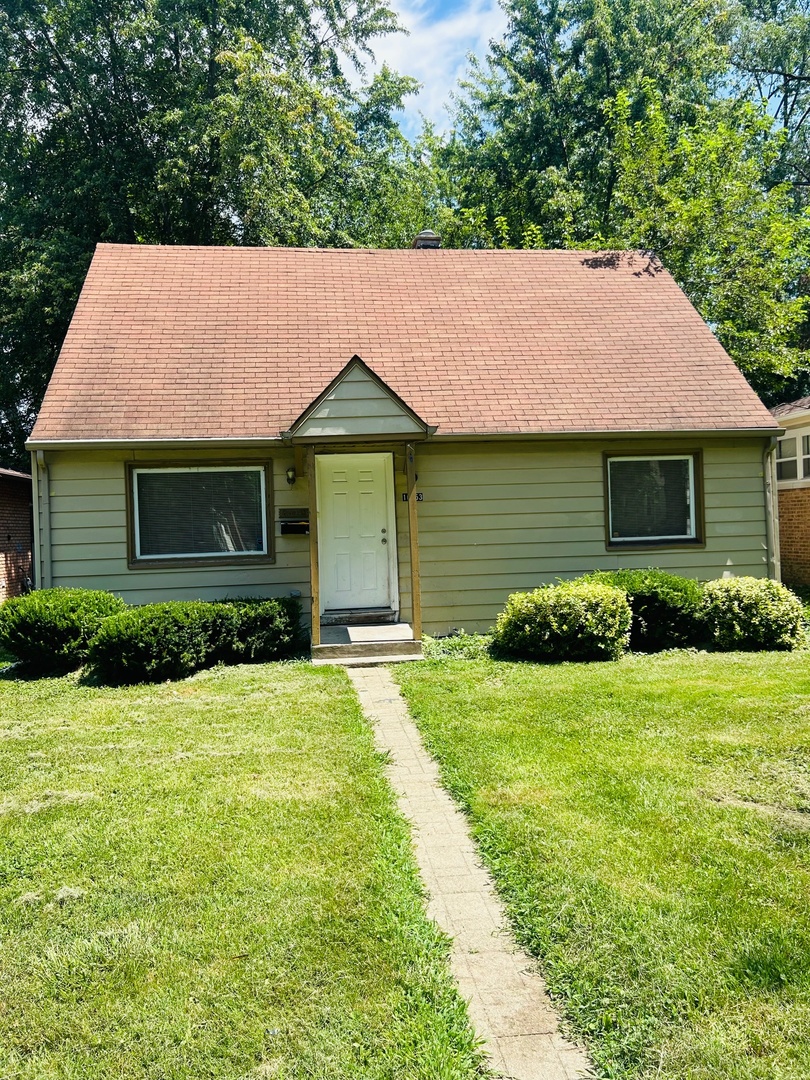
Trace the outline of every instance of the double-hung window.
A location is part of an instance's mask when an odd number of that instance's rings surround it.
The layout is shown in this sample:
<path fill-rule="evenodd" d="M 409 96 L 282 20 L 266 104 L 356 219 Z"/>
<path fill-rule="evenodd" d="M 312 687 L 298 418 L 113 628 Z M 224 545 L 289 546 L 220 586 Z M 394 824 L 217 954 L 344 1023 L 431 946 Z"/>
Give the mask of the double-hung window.
<path fill-rule="evenodd" d="M 664 545 L 700 543 L 697 491 L 699 457 L 694 454 L 669 454 L 652 456 L 609 456 L 606 461 L 608 545 Z"/>
<path fill-rule="evenodd" d="M 782 481 L 810 479 L 810 435 L 799 433 L 784 436 L 777 441 L 777 480 Z"/>
<path fill-rule="evenodd" d="M 141 564 L 164 562 L 175 563 L 185 560 L 239 561 L 251 557 L 268 558 L 272 555 L 268 524 L 268 470 L 261 464 L 246 465 L 138 467 L 131 468 L 132 544 L 134 562 Z"/>

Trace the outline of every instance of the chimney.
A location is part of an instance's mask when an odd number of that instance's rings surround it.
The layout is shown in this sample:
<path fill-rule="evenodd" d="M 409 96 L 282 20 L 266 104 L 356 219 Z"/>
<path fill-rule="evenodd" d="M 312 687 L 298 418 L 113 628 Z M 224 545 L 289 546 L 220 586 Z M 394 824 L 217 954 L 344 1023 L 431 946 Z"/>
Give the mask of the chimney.
<path fill-rule="evenodd" d="M 424 229 L 417 234 L 412 243 L 412 248 L 417 249 L 438 249 L 441 245 L 441 237 L 431 229 Z"/>

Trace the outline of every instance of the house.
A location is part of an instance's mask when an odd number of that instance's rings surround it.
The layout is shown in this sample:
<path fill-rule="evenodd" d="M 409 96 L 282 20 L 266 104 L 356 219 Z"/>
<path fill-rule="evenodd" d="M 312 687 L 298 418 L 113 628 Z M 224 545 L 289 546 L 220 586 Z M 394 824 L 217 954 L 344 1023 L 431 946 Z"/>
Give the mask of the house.
<path fill-rule="evenodd" d="M 32 480 L 30 475 L 0 467 L 0 602 L 9 597 L 20 595 L 31 585 L 33 572 L 32 557 L 33 525 L 32 512 Z"/>
<path fill-rule="evenodd" d="M 252 249 L 99 245 L 29 443 L 35 469 L 37 584 L 110 588 L 130 602 L 243 595 L 301 595 L 316 646 L 322 624 L 397 621 L 419 635 L 489 628 L 509 593 L 598 568 L 658 566 L 706 580 L 724 574 L 780 575 L 772 501 L 777 425 L 668 273 L 646 254 L 569 251 L 464 251 L 440 249 L 419 239 L 409 250 Z"/>
<path fill-rule="evenodd" d="M 810 396 L 793 402 L 781 404 L 770 410 L 784 431 L 777 444 L 777 475 L 779 535 L 783 578 L 792 585 L 810 585 Z"/>

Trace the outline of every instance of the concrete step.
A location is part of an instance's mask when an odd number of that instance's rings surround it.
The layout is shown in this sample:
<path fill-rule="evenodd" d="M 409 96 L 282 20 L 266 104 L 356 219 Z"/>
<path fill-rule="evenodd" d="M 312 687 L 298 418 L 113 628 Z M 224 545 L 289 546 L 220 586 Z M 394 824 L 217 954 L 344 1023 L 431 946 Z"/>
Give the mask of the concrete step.
<path fill-rule="evenodd" d="M 397 663 L 418 661 L 424 659 L 420 650 L 419 654 L 407 655 L 384 655 L 349 657 L 341 659 L 326 659 L 320 658 L 312 660 L 313 666 L 323 666 L 332 664 L 349 668 L 361 668 L 382 666 Z"/>
<path fill-rule="evenodd" d="M 358 657 L 391 656 L 404 657 L 415 656 L 420 659 L 422 655 L 421 642 L 410 640 L 363 640 L 344 643 L 331 643 L 312 646 L 311 653 L 313 660 L 323 660 L 332 663 Z"/>
<path fill-rule="evenodd" d="M 321 617 L 321 627 L 334 626 L 368 626 L 397 624 L 397 613 L 390 609 L 347 609 L 342 611 L 332 612 L 325 612 Z"/>

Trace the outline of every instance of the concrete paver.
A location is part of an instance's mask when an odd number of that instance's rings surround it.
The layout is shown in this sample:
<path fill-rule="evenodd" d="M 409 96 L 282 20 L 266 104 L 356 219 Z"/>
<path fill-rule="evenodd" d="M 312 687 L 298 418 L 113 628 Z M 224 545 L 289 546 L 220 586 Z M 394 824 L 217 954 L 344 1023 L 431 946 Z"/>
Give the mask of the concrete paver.
<path fill-rule="evenodd" d="M 587 1054 L 560 1034 L 559 1021 L 533 959 L 515 945 L 491 878 L 482 865 L 464 817 L 439 783 L 438 767 L 426 751 L 399 690 L 385 667 L 348 670 L 366 715 L 372 720 L 378 749 L 388 753 L 387 773 L 405 816 L 413 823 L 415 856 L 430 897 L 427 913 L 452 940 L 451 965 L 476 1031 L 484 1040 L 493 1070 L 510 1080 L 577 1080 L 594 1075 Z"/>

